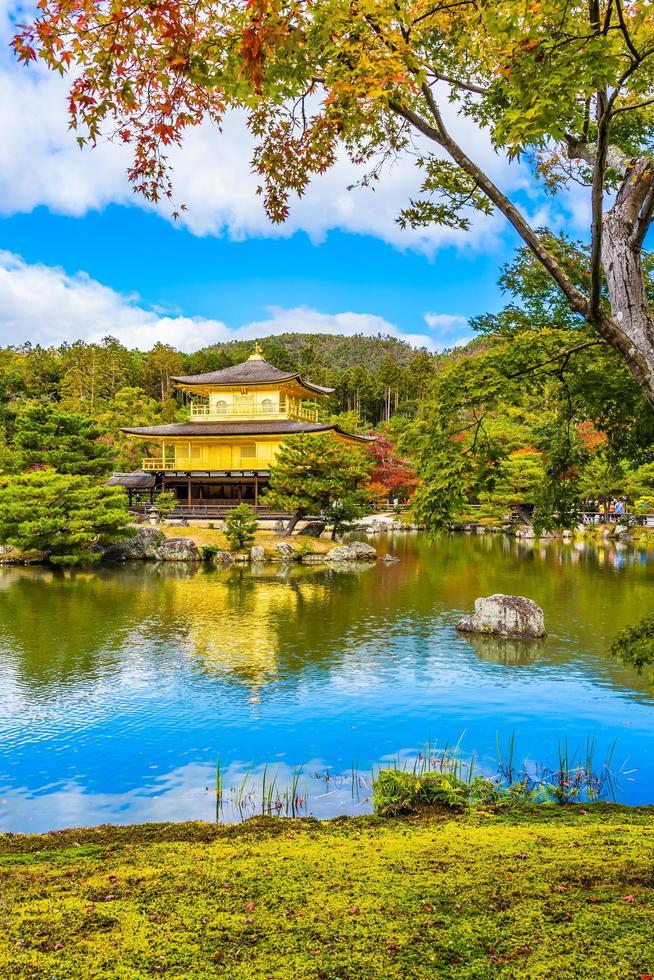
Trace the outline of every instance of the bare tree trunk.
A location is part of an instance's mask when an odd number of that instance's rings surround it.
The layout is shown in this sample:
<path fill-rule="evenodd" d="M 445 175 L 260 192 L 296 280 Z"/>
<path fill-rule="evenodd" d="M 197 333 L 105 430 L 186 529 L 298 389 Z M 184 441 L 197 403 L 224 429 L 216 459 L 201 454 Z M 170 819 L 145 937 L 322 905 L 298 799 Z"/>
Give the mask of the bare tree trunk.
<path fill-rule="evenodd" d="M 525 526 L 529 527 L 532 525 L 532 521 L 530 517 L 525 510 L 520 504 L 515 504 L 515 512 Z"/>
<path fill-rule="evenodd" d="M 603 316 L 597 324 L 598 331 L 624 358 L 630 371 L 650 402 L 654 405 L 654 322 L 649 303 L 642 266 L 642 239 L 649 225 L 654 191 L 654 163 L 648 158 L 641 158 L 629 169 L 619 190 L 613 207 L 604 215 L 601 259 L 610 297 L 611 317 Z"/>

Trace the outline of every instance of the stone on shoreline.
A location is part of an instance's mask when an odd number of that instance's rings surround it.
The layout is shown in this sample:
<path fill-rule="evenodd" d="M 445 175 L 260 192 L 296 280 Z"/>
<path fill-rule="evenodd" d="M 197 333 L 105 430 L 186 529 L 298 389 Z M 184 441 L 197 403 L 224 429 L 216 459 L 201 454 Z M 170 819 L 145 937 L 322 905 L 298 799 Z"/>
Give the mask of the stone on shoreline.
<path fill-rule="evenodd" d="M 260 545 L 252 545 L 250 552 L 250 558 L 253 563 L 262 563 L 265 559 L 265 549 Z"/>
<path fill-rule="evenodd" d="M 155 527 L 144 525 L 131 525 L 127 530 L 135 532 L 130 536 L 108 547 L 103 553 L 103 561 L 153 560 L 157 558 L 157 548 L 165 539 L 164 533 Z"/>
<path fill-rule="evenodd" d="M 186 561 L 197 561 L 201 559 L 200 553 L 194 541 L 189 538 L 168 538 L 157 528 L 145 525 L 132 525 L 130 529 L 135 533 L 121 541 L 113 544 L 103 552 L 103 560 L 121 562 L 135 560 L 169 561 L 173 562 Z"/>
<path fill-rule="evenodd" d="M 280 556 L 284 560 L 293 560 L 296 556 L 296 550 L 289 542 L 278 542 L 276 545 L 276 549 Z"/>
<path fill-rule="evenodd" d="M 214 564 L 232 564 L 234 561 L 234 555 L 228 551 L 221 550 L 214 553 L 211 559 Z"/>
<path fill-rule="evenodd" d="M 156 560 L 163 561 L 177 562 L 192 561 L 201 561 L 201 556 L 198 547 L 191 538 L 182 537 L 166 539 L 156 548 Z"/>
<path fill-rule="evenodd" d="M 543 611 L 533 600 L 524 597 L 498 594 L 487 597 L 476 598 L 472 616 L 466 617 L 459 622 L 456 627 L 458 631 L 519 638 L 541 638 L 546 636 Z"/>
<path fill-rule="evenodd" d="M 336 561 L 375 561 L 377 558 L 377 551 L 372 546 L 360 541 L 353 541 L 346 544 L 337 546 L 333 548 L 324 556 L 324 560 L 331 562 Z"/>

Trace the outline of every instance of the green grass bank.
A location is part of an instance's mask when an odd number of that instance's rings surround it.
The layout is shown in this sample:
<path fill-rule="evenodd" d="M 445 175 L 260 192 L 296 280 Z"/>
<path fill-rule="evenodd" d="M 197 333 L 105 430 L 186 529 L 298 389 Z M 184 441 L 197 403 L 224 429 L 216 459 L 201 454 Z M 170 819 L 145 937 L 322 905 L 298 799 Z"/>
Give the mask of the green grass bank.
<path fill-rule="evenodd" d="M 131 978 L 162 976 L 186 978 L 461 978 L 511 977 L 640 979 L 654 973 L 654 809 L 597 804 L 586 807 L 527 806 L 510 813 L 479 811 L 459 816 L 436 812 L 406 819 L 342 818 L 328 822 L 259 818 L 234 828 L 195 823 L 83 829 L 34 836 L 0 836 L 0 977 Z"/>

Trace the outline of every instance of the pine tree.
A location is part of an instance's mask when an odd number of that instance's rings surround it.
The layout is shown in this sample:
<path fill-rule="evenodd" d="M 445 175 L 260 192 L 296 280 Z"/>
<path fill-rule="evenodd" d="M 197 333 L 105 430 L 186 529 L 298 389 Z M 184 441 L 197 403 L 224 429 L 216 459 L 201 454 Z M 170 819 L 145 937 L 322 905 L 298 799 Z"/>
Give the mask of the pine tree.
<path fill-rule="evenodd" d="M 111 447 L 101 439 L 107 434 L 94 420 L 82 414 L 65 412 L 52 405 L 32 405 L 16 417 L 14 439 L 15 448 L 21 454 L 25 468 L 37 466 L 49 467 L 63 473 L 93 476 L 105 476 L 112 468 L 112 458 Z"/>
<path fill-rule="evenodd" d="M 271 470 L 270 482 L 263 498 L 267 506 L 277 507 L 294 515 L 287 528 L 288 535 L 292 532 L 299 520 L 308 515 L 322 515 L 333 525 L 335 534 L 348 523 L 364 514 L 369 500 L 369 475 L 372 465 L 370 458 L 357 447 L 352 447 L 336 440 L 330 433 L 321 435 L 300 434 L 289 437 L 283 443 Z"/>
<path fill-rule="evenodd" d="M 96 561 L 100 558 L 103 548 L 127 536 L 129 519 L 123 491 L 115 487 L 96 486 L 90 478 L 77 475 L 61 474 L 48 469 L 11 476 L 0 477 L 0 542 L 8 544 L 24 552 L 37 551 L 53 564 L 69 566 Z"/>
<path fill-rule="evenodd" d="M 225 517 L 225 534 L 232 549 L 243 549 L 253 543 L 257 527 L 256 515 L 252 507 L 246 503 L 241 503 L 232 509 Z"/>

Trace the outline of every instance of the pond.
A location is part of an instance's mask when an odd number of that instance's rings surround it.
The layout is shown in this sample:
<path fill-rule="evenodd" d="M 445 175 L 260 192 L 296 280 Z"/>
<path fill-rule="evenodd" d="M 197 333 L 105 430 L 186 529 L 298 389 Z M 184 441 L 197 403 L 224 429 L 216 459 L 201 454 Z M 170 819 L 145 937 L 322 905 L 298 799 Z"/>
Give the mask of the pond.
<path fill-rule="evenodd" d="M 297 793 L 310 795 L 304 810 L 319 816 L 370 811 L 370 768 L 393 759 L 412 759 L 428 739 L 442 748 L 461 739 L 460 751 L 488 772 L 496 771 L 496 736 L 506 743 L 515 732 L 516 762 L 554 764 L 559 741 L 582 751 L 589 738 L 596 740 L 596 760 L 601 764 L 615 742 L 612 767 L 619 772 L 616 799 L 631 803 L 654 802 L 654 701 L 644 679 L 611 659 L 607 649 L 615 632 L 651 610 L 654 591 L 654 553 L 620 546 L 593 547 L 555 542 L 541 545 L 495 536 L 405 534 L 378 540 L 379 549 L 399 556 L 400 563 L 345 569 L 267 565 L 258 570 L 138 564 L 64 573 L 35 568 L 0 568 L 0 830 L 25 832 L 102 823 L 216 818 L 216 760 L 219 755 L 226 801 L 219 818 L 234 820 L 235 796 L 255 810 L 254 783 L 276 779 L 275 797 L 302 764 Z M 517 643 L 460 637 L 453 626 L 477 597 L 498 592 L 525 594 L 542 605 L 550 634 L 545 642 Z"/>

